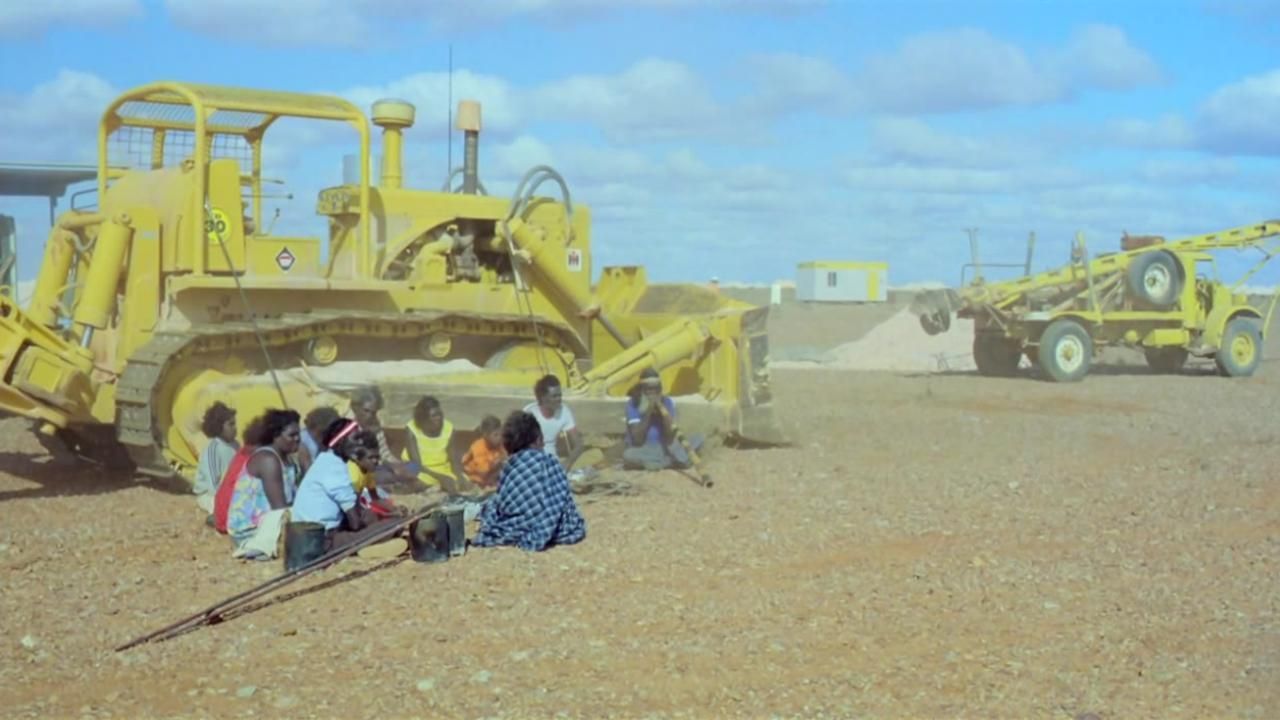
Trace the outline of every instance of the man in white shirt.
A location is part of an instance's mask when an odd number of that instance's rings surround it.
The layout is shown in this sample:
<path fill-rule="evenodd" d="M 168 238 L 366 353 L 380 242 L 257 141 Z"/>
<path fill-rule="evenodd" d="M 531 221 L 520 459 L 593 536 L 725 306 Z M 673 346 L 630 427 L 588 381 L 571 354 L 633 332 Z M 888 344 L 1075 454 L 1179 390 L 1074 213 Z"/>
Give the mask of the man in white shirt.
<path fill-rule="evenodd" d="M 560 461 L 565 469 L 571 468 L 585 448 L 571 411 L 563 402 L 563 391 L 559 379 L 554 375 L 548 374 L 538 380 L 534 387 L 536 401 L 525 406 L 523 410 L 536 418 L 541 428 L 544 441 L 543 451 L 554 457 L 560 458 L 557 448 L 559 437 L 564 434 L 566 444 L 566 457 Z"/>

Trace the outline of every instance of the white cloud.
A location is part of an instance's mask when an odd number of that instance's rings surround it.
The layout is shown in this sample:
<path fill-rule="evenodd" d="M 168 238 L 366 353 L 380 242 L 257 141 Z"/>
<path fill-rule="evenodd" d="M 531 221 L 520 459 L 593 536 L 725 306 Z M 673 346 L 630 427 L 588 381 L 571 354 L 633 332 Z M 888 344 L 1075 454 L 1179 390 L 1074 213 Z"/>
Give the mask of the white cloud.
<path fill-rule="evenodd" d="M 887 112 L 920 113 L 960 111 L 1011 105 L 1031 105 L 1053 101 L 1062 96 L 1063 88 L 1051 77 L 1036 67 L 1021 48 L 980 29 L 963 28 L 920 34 L 907 39 L 895 52 L 871 56 L 855 84 L 864 89 L 867 104 L 873 109 Z"/>
<path fill-rule="evenodd" d="M 1200 106 L 1194 124 L 1199 145 L 1214 152 L 1245 155 L 1280 155 L 1280 125 L 1276 119 L 1280 114 L 1280 68 L 1266 73 L 1245 78 L 1222 88 L 1214 93 Z"/>
<path fill-rule="evenodd" d="M 1196 157 L 1175 159 L 1167 158 L 1157 158 L 1140 162 L 1136 169 L 1136 176 L 1145 182 L 1157 185 L 1208 185 L 1229 182 L 1241 176 L 1237 162 L 1229 158 L 1210 158 Z"/>
<path fill-rule="evenodd" d="M 786 14 L 826 5 L 825 0 L 467 0 L 463 2 L 422 2 L 418 0 L 275 0 L 266 4 L 255 0 L 164 0 L 165 9 L 175 24 L 189 30 L 237 42 L 285 47 L 318 46 L 358 48 L 407 42 L 429 30 L 455 35 L 481 33 L 506 22 L 535 23 L 545 28 L 558 29 L 631 10 L 671 12 L 697 10 Z"/>
<path fill-rule="evenodd" d="M 1174 114 L 1166 114 L 1154 119 L 1122 118 L 1106 121 L 1100 128 L 1084 132 L 1085 139 L 1105 145 L 1116 145 L 1125 147 L 1149 149 L 1174 149 L 1194 146 L 1195 135 L 1192 129 L 1181 116 Z"/>
<path fill-rule="evenodd" d="M 548 122 L 594 126 L 609 140 L 623 144 L 667 141 L 693 137 L 745 139 L 757 126 L 738 117 L 713 97 L 709 88 L 692 69 L 681 63 L 655 58 L 641 59 L 617 74 L 580 74 L 525 88 L 517 88 L 501 78 L 460 69 L 453 74 L 453 108 L 462 98 L 481 102 L 484 136 L 512 139 L 533 123 Z M 417 108 L 416 126 L 405 135 L 410 145 L 426 137 L 433 143 L 446 132 L 449 110 L 447 73 L 424 72 L 377 86 L 364 86 L 336 92 L 368 112 L 373 102 L 382 98 L 400 98 L 412 102 Z"/>
<path fill-rule="evenodd" d="M 798 106 L 817 111 L 841 113 L 856 108 L 860 95 L 857 88 L 840 68 L 826 59 L 792 53 L 753 54 L 746 63 L 756 89 L 746 104 L 753 111 L 781 115 Z"/>
<path fill-rule="evenodd" d="M 1251 156 L 1280 156 L 1280 126 L 1272 120 L 1280 114 L 1280 68 L 1248 77 L 1226 85 L 1213 92 L 1192 112 L 1190 122 L 1182 114 L 1168 113 L 1154 119 L 1124 118 L 1108 121 L 1101 128 L 1086 134 L 1093 140 L 1106 144 L 1145 149 L 1196 149 L 1222 155 Z"/>
<path fill-rule="evenodd" d="M 1032 106 L 1064 101 L 1085 90 L 1128 90 L 1162 81 L 1163 75 L 1150 55 L 1132 45 L 1122 30 L 1106 25 L 1089 25 L 1075 30 L 1065 45 L 1034 54 L 983 29 L 966 27 L 923 33 L 906 38 L 894 51 L 871 55 L 862 66 L 850 74 L 824 59 L 794 54 L 761 55 L 748 60 L 760 87 L 753 101 L 757 106 L 776 111 L 795 105 L 821 112 L 866 111 L 876 113 L 921 114 L 973 111 L 1003 107 Z"/>
<path fill-rule="evenodd" d="M 918 118 L 884 117 L 873 120 L 870 130 L 870 140 L 872 151 L 878 160 L 890 163 L 905 163 L 928 166 L 951 166 L 965 168 L 986 168 L 1028 164 L 1043 160 L 1047 149 L 1042 145 L 1013 137 L 1007 133 L 970 136 L 939 131 Z"/>
<path fill-rule="evenodd" d="M 40 35 L 52 28 L 75 26 L 104 27 L 141 17 L 143 13 L 142 5 L 136 0 L 47 0 L 43 2 L 28 2 L 16 1 L 0 4 L 0 37 L 31 39 L 31 35 Z"/>
<path fill-rule="evenodd" d="M 1164 75 L 1156 62 L 1145 52 L 1133 46 L 1121 29 L 1111 26 L 1093 24 L 1077 29 L 1063 49 L 1050 55 L 1047 65 L 1067 88 L 1093 88 L 1121 91 L 1128 90 L 1164 81 Z"/>
<path fill-rule="evenodd" d="M 373 42 L 375 36 L 369 3 L 359 0 L 275 0 L 263 3 L 256 0 L 163 0 L 170 22 L 183 29 L 228 41 L 284 47 L 315 45 L 342 48 L 358 48 Z"/>
<path fill-rule="evenodd" d="M 656 58 L 649 58 L 638 61 L 617 75 L 587 74 L 573 76 L 537 87 L 528 93 L 528 108 L 540 118 L 595 124 L 610 141 L 625 143 L 663 141 L 699 136 L 707 137 L 741 133 L 751 124 L 735 117 L 712 96 L 710 89 L 692 69 L 682 63 Z"/>
<path fill-rule="evenodd" d="M 116 90 L 103 79 L 93 74 L 63 69 L 52 79 L 38 85 L 26 94 L 0 93 L 0 127 L 5 129 L 0 135 L 0 156 L 10 161 L 30 162 L 83 163 L 96 159 L 96 129 L 103 110 L 117 94 Z"/>
<path fill-rule="evenodd" d="M 797 12 L 826 5 L 826 0 L 469 0 L 468 2 L 442 3 L 432 11 L 432 21 L 443 29 L 456 30 L 488 23 L 530 20 L 541 23 L 562 25 L 586 19 L 596 19 L 610 14 L 629 10 L 674 11 L 703 10 L 774 13 L 781 14 Z"/>
<path fill-rule="evenodd" d="M 849 168 L 843 175 L 851 187 L 859 189 L 913 193 L 917 192 L 943 194 L 1007 194 L 1045 188 L 1069 187 L 1082 181 L 1082 174 L 1070 168 L 983 169 L 943 167 L 915 167 L 904 165 L 874 165 Z"/>
<path fill-rule="evenodd" d="M 511 180 L 519 177 L 529 169 L 538 165 L 549 165 L 556 168 L 559 164 L 551 148 L 543 140 L 527 135 L 522 135 L 507 144 L 482 144 L 480 150 L 480 179 L 491 178 L 502 180 Z M 460 165 L 460 161 L 454 164 Z"/>

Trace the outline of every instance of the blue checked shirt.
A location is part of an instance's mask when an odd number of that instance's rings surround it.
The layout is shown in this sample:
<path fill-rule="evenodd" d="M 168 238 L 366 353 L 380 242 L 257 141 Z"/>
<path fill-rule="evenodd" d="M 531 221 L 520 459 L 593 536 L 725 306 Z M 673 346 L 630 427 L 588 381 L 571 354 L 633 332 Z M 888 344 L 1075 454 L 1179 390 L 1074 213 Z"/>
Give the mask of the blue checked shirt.
<path fill-rule="evenodd" d="M 502 469 L 497 494 L 487 502 L 480 514 L 480 529 L 474 541 L 477 546 L 514 545 L 526 551 L 539 551 L 554 545 L 573 544 L 584 540 L 587 526 L 573 499 L 567 475 L 557 459 L 534 448 L 527 448 L 510 457 Z"/>

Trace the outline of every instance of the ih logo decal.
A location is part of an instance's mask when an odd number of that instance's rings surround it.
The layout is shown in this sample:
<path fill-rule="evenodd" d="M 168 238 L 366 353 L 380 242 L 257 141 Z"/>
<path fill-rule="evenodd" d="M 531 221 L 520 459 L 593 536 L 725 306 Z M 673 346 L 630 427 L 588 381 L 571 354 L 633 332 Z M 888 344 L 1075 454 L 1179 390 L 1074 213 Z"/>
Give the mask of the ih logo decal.
<path fill-rule="evenodd" d="M 581 250 L 574 248 L 567 251 L 567 269 L 572 272 L 580 272 L 582 269 L 582 255 Z"/>
<path fill-rule="evenodd" d="M 295 255 L 285 246 L 276 256 L 275 259 L 277 264 L 281 270 L 286 272 L 289 271 L 296 261 Z"/>

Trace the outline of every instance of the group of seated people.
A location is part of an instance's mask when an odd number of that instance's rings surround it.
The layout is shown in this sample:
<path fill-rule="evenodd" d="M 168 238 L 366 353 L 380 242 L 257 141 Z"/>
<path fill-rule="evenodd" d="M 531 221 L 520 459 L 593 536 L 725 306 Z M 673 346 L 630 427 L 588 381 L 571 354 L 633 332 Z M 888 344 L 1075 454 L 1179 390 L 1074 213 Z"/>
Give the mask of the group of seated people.
<path fill-rule="evenodd" d="M 529 551 L 578 542 L 585 537 L 586 525 L 574 502 L 567 473 L 584 451 L 584 443 L 557 376 L 548 374 L 535 383 L 535 400 L 503 420 L 486 415 L 465 452 L 455 442 L 455 432 L 438 399 L 426 395 L 416 404 L 399 456 L 390 447 L 378 416 L 384 401 L 376 386 L 356 391 L 346 417 L 331 406 L 316 407 L 303 418 L 294 410 L 270 409 L 251 422 L 238 443 L 236 411 L 219 401 L 207 409 L 201 429 L 210 440 L 199 457 L 194 488 L 199 506 L 209 514 L 209 523 L 231 539 L 234 556 L 249 559 L 277 558 L 285 523 L 317 523 L 324 527 L 326 549 L 340 547 L 378 523 L 395 523 L 407 513 L 387 492 L 387 487 L 407 486 L 435 495 L 426 501 L 467 495 L 484 497 L 473 546 L 513 545 Z M 675 406 L 662 392 L 658 373 L 647 369 L 626 403 L 624 467 L 652 469 L 688 466 L 689 457 L 673 436 Z M 556 445 L 563 436 L 566 452 L 562 458 Z"/>

